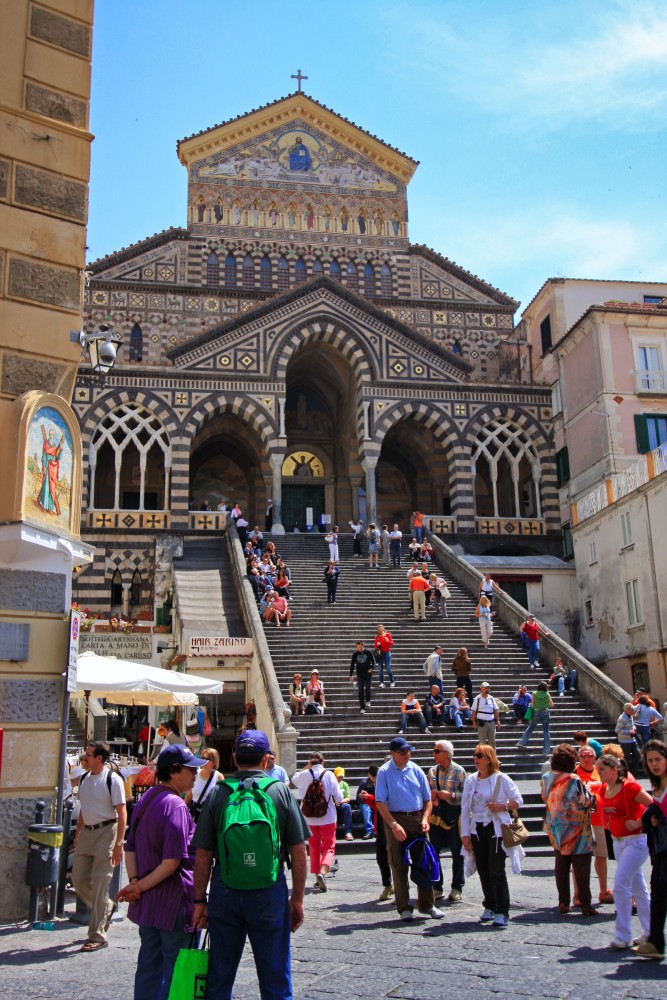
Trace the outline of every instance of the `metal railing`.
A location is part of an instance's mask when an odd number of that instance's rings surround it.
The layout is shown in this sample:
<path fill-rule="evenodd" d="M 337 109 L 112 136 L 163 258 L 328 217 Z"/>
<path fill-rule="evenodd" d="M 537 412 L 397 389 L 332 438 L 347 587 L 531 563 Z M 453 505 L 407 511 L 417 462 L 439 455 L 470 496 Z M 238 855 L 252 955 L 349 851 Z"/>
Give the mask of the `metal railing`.
<path fill-rule="evenodd" d="M 545 659 L 553 666 L 557 655 L 578 670 L 577 688 L 612 723 L 616 722 L 623 709 L 623 705 L 631 699 L 631 695 L 609 678 L 558 635 L 551 632 L 548 636 L 540 637 L 540 647 Z M 448 545 L 431 533 L 430 538 L 435 554 L 447 573 L 476 598 L 483 575 L 462 556 L 457 556 Z M 494 595 L 494 609 L 498 618 L 517 636 L 529 612 L 505 593 Z"/>
<path fill-rule="evenodd" d="M 644 393 L 667 393 L 667 371 L 657 370 L 645 370 L 634 370 L 632 373 L 635 380 L 635 391 L 637 394 Z"/>

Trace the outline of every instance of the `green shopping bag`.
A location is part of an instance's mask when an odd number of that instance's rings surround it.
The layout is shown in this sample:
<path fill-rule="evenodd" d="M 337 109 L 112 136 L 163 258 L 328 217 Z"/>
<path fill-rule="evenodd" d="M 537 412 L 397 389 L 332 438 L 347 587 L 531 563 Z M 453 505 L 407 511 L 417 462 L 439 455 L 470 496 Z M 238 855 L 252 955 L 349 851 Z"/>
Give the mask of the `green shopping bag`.
<path fill-rule="evenodd" d="M 534 710 L 532 705 L 530 705 L 526 712 L 524 716 L 524 721 L 528 722 L 533 718 Z"/>
<path fill-rule="evenodd" d="M 205 934 L 201 948 L 197 943 L 197 931 L 192 934 L 188 947 L 180 949 L 175 965 L 169 993 L 168 1000 L 205 1000 L 209 959 L 208 940 L 208 933 Z"/>

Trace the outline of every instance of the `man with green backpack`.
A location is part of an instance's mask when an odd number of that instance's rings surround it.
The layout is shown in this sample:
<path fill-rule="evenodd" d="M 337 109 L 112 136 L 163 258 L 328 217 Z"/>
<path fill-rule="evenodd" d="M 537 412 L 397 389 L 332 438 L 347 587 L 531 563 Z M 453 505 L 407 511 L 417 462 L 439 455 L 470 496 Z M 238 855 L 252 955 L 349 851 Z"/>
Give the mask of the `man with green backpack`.
<path fill-rule="evenodd" d="M 290 932 L 295 932 L 304 920 L 303 901 L 307 869 L 306 844 L 310 830 L 291 791 L 283 782 L 265 776 L 272 751 L 266 734 L 259 730 L 245 730 L 236 740 L 234 754 L 237 770 L 231 778 L 219 783 L 206 800 L 193 841 L 196 852 L 194 880 L 195 927 L 209 929 L 211 949 L 206 995 L 223 1000 L 230 998 L 238 966 L 247 937 L 253 950 L 262 1000 L 292 1000 Z M 292 870 L 292 891 L 290 897 L 283 866 L 285 861 Z M 210 895 L 206 896 L 210 878 Z"/>

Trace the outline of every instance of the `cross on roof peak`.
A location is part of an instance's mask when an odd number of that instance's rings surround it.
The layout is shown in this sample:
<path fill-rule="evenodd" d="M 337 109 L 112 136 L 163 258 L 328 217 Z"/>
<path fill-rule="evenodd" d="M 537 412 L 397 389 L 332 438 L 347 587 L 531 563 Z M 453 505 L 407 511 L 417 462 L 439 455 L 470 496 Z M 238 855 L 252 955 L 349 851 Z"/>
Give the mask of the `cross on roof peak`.
<path fill-rule="evenodd" d="M 301 71 L 302 70 L 298 69 L 297 74 L 292 74 L 291 77 L 292 79 L 296 79 L 298 84 L 297 89 L 298 92 L 302 92 L 301 82 L 304 80 L 309 80 L 308 76 L 302 75 Z"/>

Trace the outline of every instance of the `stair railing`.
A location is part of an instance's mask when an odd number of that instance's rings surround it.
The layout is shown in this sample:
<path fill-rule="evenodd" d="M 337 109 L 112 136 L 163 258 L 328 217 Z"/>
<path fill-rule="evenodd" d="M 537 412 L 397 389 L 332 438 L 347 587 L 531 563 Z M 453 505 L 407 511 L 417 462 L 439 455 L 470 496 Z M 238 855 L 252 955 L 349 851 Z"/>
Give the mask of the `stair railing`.
<path fill-rule="evenodd" d="M 548 636 L 540 638 L 540 649 L 544 659 L 552 666 L 558 656 L 578 671 L 577 688 L 610 722 L 615 723 L 622 711 L 625 703 L 631 700 L 631 695 L 607 676 L 552 630 Z M 483 574 L 462 556 L 458 555 L 435 534 L 427 532 L 435 554 L 448 575 L 477 598 Z M 494 595 L 493 607 L 498 618 L 517 636 L 529 612 L 505 593 Z"/>
<path fill-rule="evenodd" d="M 258 726 L 266 730 L 272 745 L 275 737 L 279 746 L 278 760 L 290 776 L 296 771 L 296 745 L 299 733 L 291 724 L 291 710 L 285 707 L 285 700 L 281 692 L 271 655 L 259 614 L 253 590 L 247 578 L 245 560 L 242 547 L 234 523 L 230 522 L 226 537 L 235 591 L 248 634 L 254 641 L 254 651 L 251 672 L 254 692 L 262 692 L 266 700 L 264 705 L 256 703 L 258 715 Z"/>

